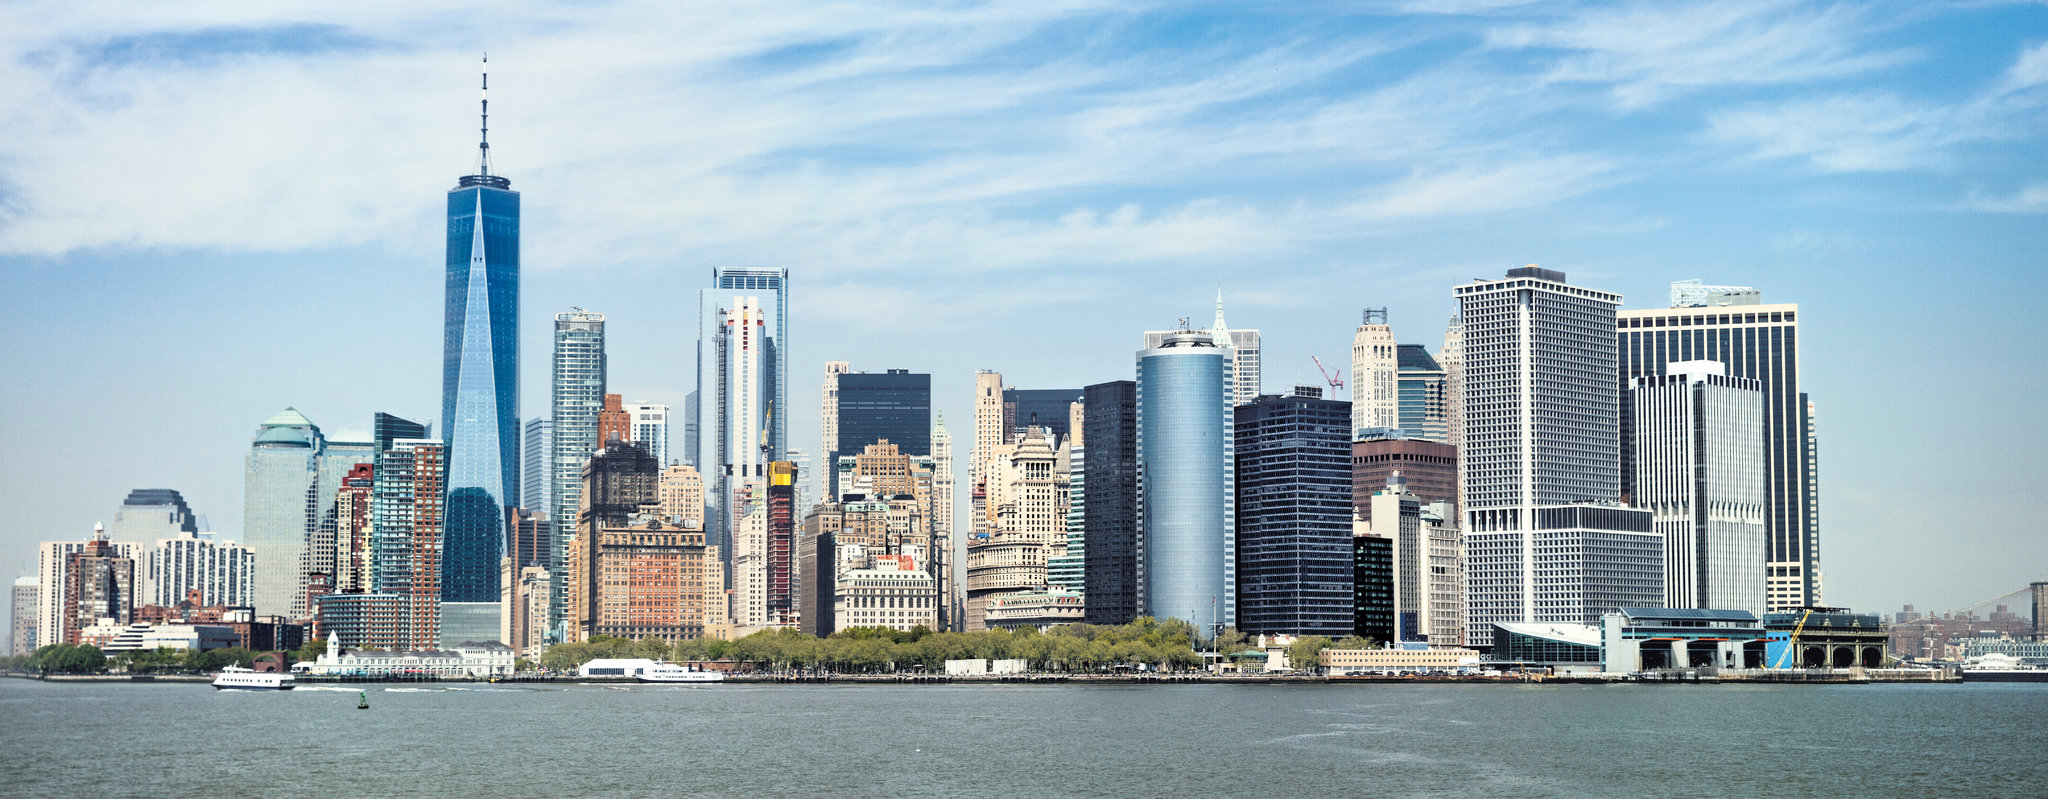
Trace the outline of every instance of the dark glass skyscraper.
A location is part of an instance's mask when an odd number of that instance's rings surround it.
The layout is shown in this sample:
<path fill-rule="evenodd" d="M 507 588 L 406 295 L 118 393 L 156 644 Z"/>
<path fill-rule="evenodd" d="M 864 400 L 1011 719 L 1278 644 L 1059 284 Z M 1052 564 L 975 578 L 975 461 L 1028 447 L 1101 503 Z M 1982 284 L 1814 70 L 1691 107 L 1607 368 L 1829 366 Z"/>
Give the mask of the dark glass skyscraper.
<path fill-rule="evenodd" d="M 836 481 L 838 459 L 842 456 L 858 455 L 869 445 L 885 440 L 897 446 L 899 453 L 915 456 L 931 456 L 931 429 L 930 374 L 914 374 L 902 369 L 891 369 L 881 374 L 854 372 L 837 375 L 838 440 L 822 466 L 828 470 L 827 481 Z M 842 491 L 833 484 L 828 501 L 835 500 Z"/>
<path fill-rule="evenodd" d="M 505 537 L 507 508 L 516 504 L 519 466 L 519 412 L 517 403 L 519 240 L 520 198 L 504 177 L 491 175 L 487 137 L 481 145 L 478 173 L 461 177 L 447 196 L 446 296 L 442 430 L 448 450 L 447 494 L 441 589 L 444 602 L 494 602 L 499 600 L 499 564 Z"/>
<path fill-rule="evenodd" d="M 1068 440 L 1070 433 L 1070 404 L 1082 401 L 1083 391 L 1070 389 L 1028 389 L 1007 388 L 1003 389 L 1004 435 L 1006 439 L 1028 426 L 1044 427 L 1051 431 L 1056 442 Z"/>
<path fill-rule="evenodd" d="M 1084 389 L 1083 452 L 1084 489 L 1088 504 L 1083 521 L 1085 621 L 1092 624 L 1123 624 L 1138 616 L 1137 523 L 1136 383 L 1126 380 L 1091 385 Z"/>
<path fill-rule="evenodd" d="M 1354 631 L 1351 523 L 1350 402 L 1322 399 L 1315 388 L 1289 396 L 1263 396 L 1234 408 L 1235 420 L 1238 627 L 1248 633 L 1343 636 Z"/>

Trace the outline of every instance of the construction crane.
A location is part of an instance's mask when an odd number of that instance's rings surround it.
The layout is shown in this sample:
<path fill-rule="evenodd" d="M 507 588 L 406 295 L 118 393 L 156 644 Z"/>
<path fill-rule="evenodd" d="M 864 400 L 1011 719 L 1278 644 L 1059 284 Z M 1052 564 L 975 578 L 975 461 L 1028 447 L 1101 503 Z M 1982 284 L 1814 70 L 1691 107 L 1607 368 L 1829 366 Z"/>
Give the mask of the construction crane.
<path fill-rule="evenodd" d="M 1311 355 L 1312 360 L 1333 390 L 1333 395 L 1345 388 L 1345 382 L 1341 373 L 1332 371 L 1324 367 L 1317 356 Z"/>
<path fill-rule="evenodd" d="M 1797 641 L 1813 611 L 1809 610 L 1802 610 L 1802 614 L 1787 639 L 1785 648 L 1781 653 L 1779 659 L 1771 668 L 1783 668 L 1787 658 L 1793 658 L 1795 665 L 1800 662 L 1797 657 Z"/>

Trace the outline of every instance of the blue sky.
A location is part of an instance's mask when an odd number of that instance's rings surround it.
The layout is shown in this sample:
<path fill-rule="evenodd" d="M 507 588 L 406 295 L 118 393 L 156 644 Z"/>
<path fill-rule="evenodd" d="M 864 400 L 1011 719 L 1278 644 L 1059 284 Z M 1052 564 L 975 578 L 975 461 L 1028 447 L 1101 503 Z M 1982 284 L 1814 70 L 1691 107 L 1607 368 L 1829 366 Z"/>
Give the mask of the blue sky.
<path fill-rule="evenodd" d="M 101 10 L 62 3 L 14 4 L 0 49 L 0 357 L 13 380 L 0 384 L 0 575 L 30 573 L 35 540 L 80 537 L 133 487 L 177 487 L 226 537 L 239 537 L 243 454 L 256 423 L 291 404 L 331 432 L 362 431 L 377 409 L 429 418 L 439 411 L 442 194 L 475 165 L 477 56 L 491 51 L 493 162 L 524 196 L 522 413 L 543 412 L 549 315 L 574 304 L 609 314 L 614 386 L 634 401 L 679 403 L 692 376 L 694 296 L 714 264 L 786 265 L 793 271 L 791 436 L 814 451 L 822 362 L 933 372 L 937 405 L 964 431 L 974 369 L 995 368 L 1021 387 L 1070 387 L 1129 376 L 1139 332 L 1206 315 L 1220 285 L 1233 325 L 1265 332 L 1268 391 L 1317 379 L 1309 355 L 1341 361 L 1361 307 L 1389 307 L 1398 338 L 1438 347 L 1456 283 L 1534 262 L 1654 308 L 1677 278 L 1762 287 L 1767 301 L 1801 303 L 1807 384 L 1821 413 L 1825 598 L 1861 608 L 1956 607 L 2048 576 L 2042 398 L 2048 391 L 2038 299 L 2048 287 L 2048 7 L 2040 3 L 1532 3 L 1445 0 L 1371 3 L 498 4 L 487 9 L 425 3 L 266 6 L 223 3 Z"/>

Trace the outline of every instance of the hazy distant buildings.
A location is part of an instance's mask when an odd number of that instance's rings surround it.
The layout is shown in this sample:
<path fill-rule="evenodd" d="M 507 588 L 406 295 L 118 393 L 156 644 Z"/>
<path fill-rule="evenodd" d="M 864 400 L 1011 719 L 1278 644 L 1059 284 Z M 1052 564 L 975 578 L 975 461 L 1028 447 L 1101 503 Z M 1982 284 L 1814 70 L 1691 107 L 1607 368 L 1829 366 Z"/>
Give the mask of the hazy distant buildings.
<path fill-rule="evenodd" d="M 551 462 L 553 443 L 553 420 L 548 415 L 527 419 L 522 439 L 522 487 L 519 495 L 522 507 L 552 513 L 554 508 L 553 471 Z"/>
<path fill-rule="evenodd" d="M 1365 309 L 1362 323 L 1355 332 L 1351 350 L 1351 380 L 1349 385 L 1352 395 L 1351 424 L 1353 432 L 1369 428 L 1400 428 L 1397 377 L 1398 371 L 1397 344 L 1388 321 L 1386 309 Z"/>
<path fill-rule="evenodd" d="M 1487 641 L 1497 623 L 1548 622 L 1590 624 L 1617 607 L 1652 607 L 1663 600 L 1662 541 L 1651 529 L 1649 513 L 1620 505 L 1618 375 L 1615 338 L 1608 333 L 1620 295 L 1569 285 L 1561 272 L 1531 266 L 1509 270 L 1504 279 L 1476 281 L 1454 288 L 1463 322 L 1465 438 L 1460 452 L 1466 556 L 1468 642 Z"/>
<path fill-rule="evenodd" d="M 1765 611 L 1764 559 L 1766 500 L 1762 395 L 1758 380 L 1726 376 L 1724 366 L 1716 362 L 1680 362 L 1667 365 L 1667 375 L 1637 378 L 1630 393 L 1634 439 L 1634 506 L 1651 511 L 1653 527 L 1664 539 L 1666 589 L 1663 607 L 1746 611 L 1759 619 Z"/>
<path fill-rule="evenodd" d="M 1624 391 L 1637 378 L 1662 376 L 1669 363 L 1712 360 L 1726 365 L 1729 377 L 1757 380 L 1762 393 L 1767 545 L 1764 564 L 1769 610 L 1784 610 L 1821 603 L 1817 459 L 1811 403 L 1800 381 L 1797 304 L 1761 304 L 1761 293 L 1752 288 L 1704 286 L 1695 281 L 1673 283 L 1672 308 L 1620 311 L 1617 318 L 1620 366 L 1617 383 Z M 1624 452 L 1623 496 L 1634 496 L 1632 453 Z"/>
<path fill-rule="evenodd" d="M 38 612 L 41 600 L 41 583 L 36 576 L 22 576 L 13 581 L 10 597 L 10 616 L 9 655 L 24 655 L 32 653 L 41 645 L 38 641 Z"/>
<path fill-rule="evenodd" d="M 1139 351 L 1136 366 L 1136 443 L 1139 487 L 1138 528 L 1140 607 L 1144 616 L 1185 619 L 1208 631 L 1236 624 L 1235 474 L 1232 405 L 1234 387 L 1230 350 L 1219 347 L 1209 333 L 1185 331 L 1165 336 L 1159 347 Z"/>
<path fill-rule="evenodd" d="M 147 545 L 163 539 L 176 537 L 181 533 L 200 533 L 195 516 L 179 492 L 172 489 L 134 489 L 127 495 L 107 532 L 109 540 Z"/>
<path fill-rule="evenodd" d="M 443 602 L 484 605 L 499 602 L 506 510 L 519 504 L 520 432 L 518 380 L 521 197 L 504 177 L 491 175 L 488 145 L 481 141 L 477 173 L 463 176 L 447 194 L 442 430 L 446 451 L 440 588 Z M 488 629 L 498 629 L 494 618 Z"/>
<path fill-rule="evenodd" d="M 1436 359 L 1444 372 L 1446 442 L 1455 448 L 1462 448 L 1464 440 L 1465 359 L 1463 337 L 1463 318 L 1455 314 L 1447 325 L 1442 347 Z"/>
<path fill-rule="evenodd" d="M 664 465 L 670 463 L 669 448 L 669 407 L 664 404 L 628 403 L 623 407 L 628 419 L 630 439 L 642 443 Z"/>
<path fill-rule="evenodd" d="M 290 407 L 260 424 L 246 460 L 244 494 L 244 544 L 254 552 L 256 563 L 252 599 L 257 616 L 277 615 L 294 619 L 309 618 L 312 612 L 307 603 L 309 574 L 332 575 L 337 570 L 333 558 L 339 536 L 334 505 L 341 483 L 356 464 L 373 462 L 377 457 L 374 443 L 329 441 L 314 424 Z M 379 422 L 389 425 L 401 420 L 380 413 Z"/>
<path fill-rule="evenodd" d="M 1319 388 L 1298 386 L 1290 396 L 1263 396 L 1235 408 L 1236 550 L 1237 627 L 1249 633 L 1342 636 L 1352 633 L 1351 504 L 1350 435 L 1351 409 L 1348 402 L 1323 399 Z"/>

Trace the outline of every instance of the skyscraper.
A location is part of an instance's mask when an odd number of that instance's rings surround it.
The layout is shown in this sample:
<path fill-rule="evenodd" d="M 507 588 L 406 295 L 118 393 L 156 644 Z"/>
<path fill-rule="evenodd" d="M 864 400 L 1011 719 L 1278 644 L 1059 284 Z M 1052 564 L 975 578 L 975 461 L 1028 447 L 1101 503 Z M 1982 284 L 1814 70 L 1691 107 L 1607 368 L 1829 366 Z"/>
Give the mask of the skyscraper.
<path fill-rule="evenodd" d="M 1442 347 L 1436 359 L 1444 371 L 1446 436 L 1445 441 L 1455 448 L 1462 449 L 1464 434 L 1464 406 L 1465 364 L 1462 317 L 1454 314 L 1447 326 Z"/>
<path fill-rule="evenodd" d="M 669 407 L 664 404 L 626 403 L 623 409 L 627 416 L 631 440 L 642 442 L 663 465 L 670 463 L 669 450 Z"/>
<path fill-rule="evenodd" d="M 838 376 L 852 371 L 850 363 L 845 361 L 828 361 L 825 365 L 823 384 L 821 388 L 821 436 L 819 453 L 821 469 L 815 470 L 819 502 L 837 501 L 833 486 L 836 473 L 834 453 L 837 449 L 838 435 Z"/>
<path fill-rule="evenodd" d="M 841 457 L 858 454 L 869 445 L 886 440 L 908 455 L 927 456 L 931 454 L 931 424 L 930 374 L 913 374 L 905 369 L 889 369 L 885 373 L 845 372 L 830 377 L 836 384 L 835 426 L 837 433 L 826 463 L 836 465 L 828 488 L 834 498 L 846 489 L 836 483 L 836 466 Z"/>
<path fill-rule="evenodd" d="M 1662 541 L 1651 529 L 1649 513 L 1620 505 L 1618 371 L 1615 342 L 1605 331 L 1613 324 L 1620 295 L 1567 284 L 1563 273 L 1531 266 L 1509 270 L 1504 280 L 1479 280 L 1454 288 L 1463 321 L 1465 447 L 1459 452 L 1466 551 L 1468 641 L 1490 641 L 1495 622 L 1596 623 L 1600 615 L 1622 606 L 1649 607 L 1662 601 Z"/>
<path fill-rule="evenodd" d="M 442 422 L 447 451 L 444 544 L 441 556 L 443 602 L 496 603 L 500 598 L 500 570 L 507 508 L 518 505 L 520 422 L 517 391 L 520 236 L 520 196 L 506 178 L 491 174 L 486 96 L 476 173 L 458 178 L 458 186 L 447 193 L 447 220 Z"/>
<path fill-rule="evenodd" d="M 136 601 L 136 562 L 131 548 L 117 546 L 105 538 L 103 529 L 96 526 L 94 537 L 81 549 L 65 555 L 58 633 L 51 641 L 74 645 L 81 643 L 80 633 L 105 618 L 122 625 L 129 623 Z"/>
<path fill-rule="evenodd" d="M 1085 620 L 1092 624 L 1123 624 L 1139 616 L 1137 503 L 1138 499 L 1136 432 L 1137 395 L 1135 382 L 1126 380 L 1090 385 L 1084 389 L 1083 476 L 1087 506 L 1083 520 Z"/>
<path fill-rule="evenodd" d="M 41 602 L 41 584 L 39 578 L 32 576 L 24 576 L 16 579 L 13 584 L 10 599 L 10 655 L 29 655 L 42 645 L 38 641 L 38 612 Z"/>
<path fill-rule="evenodd" d="M 1236 623 L 1235 556 L 1235 477 L 1232 396 L 1235 388 L 1230 351 L 1216 345 L 1217 338 L 1206 332 L 1186 331 L 1166 336 L 1159 347 L 1139 351 L 1136 366 L 1136 442 L 1139 486 L 1138 523 L 1140 605 L 1145 616 L 1186 619 L 1208 633 Z"/>
<path fill-rule="evenodd" d="M 1078 389 L 1025 389 L 1005 387 L 1002 393 L 1003 399 L 1004 435 L 1011 437 L 1031 426 L 1043 427 L 1051 432 L 1056 442 L 1064 442 L 1070 438 L 1070 412 L 1073 405 L 1081 401 L 1082 391 Z"/>
<path fill-rule="evenodd" d="M 86 540 L 41 542 L 38 549 L 38 573 L 39 597 L 36 626 L 39 646 L 66 642 L 63 637 L 65 626 L 64 616 L 69 609 L 66 603 L 66 590 L 73 555 L 99 550 L 95 542 L 101 542 L 112 548 L 115 554 L 133 560 L 142 557 L 143 545 L 129 542 L 106 542 L 104 527 L 96 524 L 92 536 Z"/>
<path fill-rule="evenodd" d="M 1726 377 L 1724 365 L 1716 362 L 1681 362 L 1668 365 L 1666 376 L 1637 378 L 1630 394 L 1634 435 L 1634 505 L 1652 512 L 1653 526 L 1665 541 L 1665 607 L 1746 610 L 1761 619 L 1765 612 L 1765 496 L 1762 395 L 1759 380 Z"/>
<path fill-rule="evenodd" d="M 288 407 L 260 424 L 245 465 L 244 544 L 254 552 L 255 566 L 252 600 L 256 615 L 303 619 L 312 615 L 306 601 L 308 573 L 334 575 L 337 532 L 334 502 L 341 485 L 354 465 L 374 461 L 376 448 L 372 442 L 329 442 L 318 427 L 294 409 Z M 404 421 L 380 414 L 380 422 Z"/>
<path fill-rule="evenodd" d="M 1219 290 L 1212 324 L 1209 330 L 1181 331 L 1147 331 L 1144 335 L 1144 348 L 1149 349 L 1161 348 L 1167 337 L 1186 332 L 1203 333 L 1209 335 L 1216 346 L 1231 350 L 1229 360 L 1232 371 L 1230 399 L 1233 405 L 1247 403 L 1259 396 L 1262 390 L 1262 343 L 1260 331 L 1256 329 L 1230 330 L 1225 322 L 1221 290 Z"/>
<path fill-rule="evenodd" d="M 1420 344 L 1402 344 L 1397 347 L 1397 425 L 1408 437 L 1447 443 L 1447 417 L 1449 401 L 1446 371 Z"/>
<path fill-rule="evenodd" d="M 445 496 L 446 448 L 441 441 L 422 438 L 379 440 L 381 451 L 373 468 L 370 593 L 390 596 L 403 618 L 399 628 L 406 647 L 424 648 L 442 644 L 443 568 L 445 507 L 439 499 Z"/>
<path fill-rule="evenodd" d="M 522 484 L 520 499 L 522 507 L 544 512 L 553 512 L 553 471 L 551 462 L 553 439 L 552 417 L 541 416 L 527 419 L 522 440 Z"/>
<path fill-rule="evenodd" d="M 116 513 L 108 534 L 109 540 L 142 544 L 148 544 L 186 532 L 195 533 L 200 532 L 194 515 L 179 492 L 172 489 L 135 489 L 129 493 Z"/>
<path fill-rule="evenodd" d="M 542 507 L 561 533 L 551 537 L 548 566 L 554 587 L 549 604 L 549 627 L 559 624 L 567 611 L 566 543 L 572 536 L 581 507 L 582 476 L 585 463 L 603 443 L 598 435 L 598 416 L 603 407 L 608 378 L 604 314 L 573 307 L 571 311 L 555 315 L 551 383 L 550 504 Z"/>
<path fill-rule="evenodd" d="M 1320 388 L 1299 387 L 1289 396 L 1263 396 L 1235 408 L 1236 549 L 1237 627 L 1251 633 L 1343 637 L 1354 631 L 1351 524 L 1350 403 L 1320 398 Z"/>
<path fill-rule="evenodd" d="M 1619 386 L 1624 390 L 1636 378 L 1661 376 L 1670 363 L 1705 360 L 1725 363 L 1729 377 L 1757 379 L 1762 391 L 1767 545 L 1765 560 L 1768 611 L 1780 611 L 1819 603 L 1819 528 L 1816 442 L 1811 433 L 1811 402 L 1800 380 L 1797 303 L 1761 304 L 1761 292 L 1747 287 L 1704 287 L 1695 280 L 1673 284 L 1671 308 L 1621 311 L 1617 319 L 1620 357 Z M 1623 496 L 1633 496 L 1634 468 L 1625 462 L 1633 454 L 1624 451 Z"/>
<path fill-rule="evenodd" d="M 934 550 L 932 559 L 939 566 L 936 570 L 938 592 L 940 631 L 959 629 L 957 611 L 952 602 L 955 579 L 952 567 L 955 561 L 954 503 L 955 487 L 952 438 L 939 414 L 932 433 L 933 480 L 930 524 Z"/>
<path fill-rule="evenodd" d="M 712 271 L 713 286 L 699 291 L 699 326 L 696 381 L 697 409 L 697 450 L 693 460 L 707 482 L 706 545 L 719 547 L 728 562 L 735 556 L 731 543 L 734 492 L 751 480 L 764 480 L 765 463 L 783 459 L 787 444 L 787 343 L 788 269 L 720 266 Z M 737 577 L 728 569 L 726 579 Z"/>
<path fill-rule="evenodd" d="M 1386 309 L 1364 309 L 1362 324 L 1355 330 L 1351 359 L 1352 426 L 1354 432 L 1371 428 L 1400 428 L 1397 378 L 1398 370 L 1397 345 L 1388 322 Z"/>

